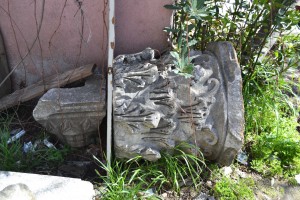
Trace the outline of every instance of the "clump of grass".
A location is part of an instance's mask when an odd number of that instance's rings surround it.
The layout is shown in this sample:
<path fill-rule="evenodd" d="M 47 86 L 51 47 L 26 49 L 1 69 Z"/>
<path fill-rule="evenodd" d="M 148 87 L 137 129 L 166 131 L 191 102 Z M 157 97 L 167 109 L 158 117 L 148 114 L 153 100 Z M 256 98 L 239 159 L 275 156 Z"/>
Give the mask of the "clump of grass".
<path fill-rule="evenodd" d="M 264 98 L 264 101 L 257 102 L 255 108 L 251 111 L 248 109 L 252 114 L 248 113 L 248 118 L 251 117 L 247 122 L 256 124 L 252 127 L 248 123 L 249 128 L 246 135 L 246 143 L 251 146 L 250 151 L 250 155 L 252 158 L 251 167 L 265 176 L 286 176 L 284 177 L 292 176 L 300 172 L 300 136 L 296 129 L 297 125 L 296 116 L 287 116 L 276 107 L 276 102 L 271 101 L 267 103 L 267 94 L 257 99 Z M 262 109 L 261 112 L 258 110 Z"/>
<path fill-rule="evenodd" d="M 250 178 L 240 179 L 235 180 L 230 178 L 226 176 L 222 176 L 222 178 L 216 182 L 216 183 L 213 189 L 215 197 L 216 197 L 221 200 L 254 200 L 255 198 L 253 191 L 253 190 L 255 186 L 254 180 Z"/>
<path fill-rule="evenodd" d="M 4 129 L 0 129 L 0 169 L 2 170 L 9 171 L 7 170 L 13 171 L 17 171 L 22 168 L 24 167 L 21 162 L 22 158 L 22 146 L 19 141 L 17 141 L 12 144 L 7 144 L 7 142 L 9 138 L 9 132 L 5 127 Z"/>
<path fill-rule="evenodd" d="M 199 189 L 201 179 L 200 174 L 205 167 L 205 163 L 201 152 L 197 147 L 198 156 L 193 154 L 187 153 L 182 149 L 187 147 L 196 149 L 196 147 L 190 145 L 182 144 L 175 148 L 175 151 L 173 155 L 163 153 L 161 159 L 155 162 L 145 161 L 139 156 L 126 161 L 121 161 L 115 160 L 111 166 L 107 166 L 96 158 L 95 158 L 99 163 L 101 168 L 108 174 L 105 176 L 98 174 L 103 180 L 106 188 L 102 191 L 101 198 L 104 199 L 136 199 L 142 192 L 152 188 L 158 193 L 159 193 L 165 190 L 172 190 L 179 194 L 181 187 L 185 185 L 189 185 Z"/>
<path fill-rule="evenodd" d="M 144 175 L 142 174 L 140 169 L 131 169 L 131 165 L 135 163 L 139 158 L 135 158 L 127 161 L 128 162 L 122 162 L 116 160 L 110 164 L 113 166 L 107 166 L 103 163 L 95 158 L 100 164 L 101 168 L 103 168 L 107 174 L 105 177 L 99 174 L 103 180 L 105 184 L 105 188 L 102 192 L 101 199 L 136 199 L 137 195 L 143 188 L 149 187 L 145 184 Z M 139 183 L 136 181 L 139 180 Z"/>
<path fill-rule="evenodd" d="M 25 153 L 23 151 L 23 145 L 19 139 L 9 144 L 6 143 L 10 137 L 10 133 L 7 128 L 0 128 L 0 170 L 10 171 L 29 172 L 34 172 L 38 168 L 44 168 L 44 170 L 49 170 L 57 166 L 63 162 L 65 157 L 69 151 L 68 147 L 61 149 L 56 149 L 44 147 L 45 148 L 40 148 L 34 151 Z"/>

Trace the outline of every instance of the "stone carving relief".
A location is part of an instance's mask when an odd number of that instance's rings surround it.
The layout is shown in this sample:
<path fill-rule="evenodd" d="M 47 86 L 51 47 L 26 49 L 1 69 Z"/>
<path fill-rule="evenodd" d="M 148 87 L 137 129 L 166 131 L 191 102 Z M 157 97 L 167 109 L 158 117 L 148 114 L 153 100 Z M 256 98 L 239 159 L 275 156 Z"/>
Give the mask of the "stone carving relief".
<path fill-rule="evenodd" d="M 130 158 L 141 154 L 146 160 L 155 161 L 161 157 L 160 151 L 169 151 L 182 142 L 198 145 L 208 159 L 215 160 L 224 165 L 230 164 L 243 142 L 243 129 L 244 124 L 243 111 L 243 102 L 241 88 L 241 75 L 235 52 L 230 43 L 223 42 L 209 44 L 207 52 L 192 52 L 199 56 L 193 60 L 195 67 L 191 78 L 187 78 L 174 72 L 174 66 L 170 55 L 165 55 L 158 59 L 154 59 L 154 50 L 148 48 L 141 53 L 117 56 L 114 63 L 114 139 L 115 153 L 117 157 Z"/>
<path fill-rule="evenodd" d="M 103 79 L 95 75 L 95 76 L 89 78 L 83 87 L 71 88 L 56 88 L 50 90 L 42 96 L 34 110 L 33 115 L 36 121 L 43 125 L 48 131 L 54 134 L 62 141 L 73 147 L 82 147 L 91 143 L 94 135 L 97 135 L 100 123 L 106 114 L 105 82 Z"/>

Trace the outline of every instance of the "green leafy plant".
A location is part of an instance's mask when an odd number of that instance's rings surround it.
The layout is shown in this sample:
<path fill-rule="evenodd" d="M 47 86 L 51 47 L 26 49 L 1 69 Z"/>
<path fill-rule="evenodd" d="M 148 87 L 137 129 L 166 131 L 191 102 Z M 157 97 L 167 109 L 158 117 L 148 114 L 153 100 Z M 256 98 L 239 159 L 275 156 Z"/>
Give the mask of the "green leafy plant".
<path fill-rule="evenodd" d="M 171 51 L 170 53 L 171 55 L 174 59 L 174 63 L 176 67 L 176 68 L 174 71 L 175 73 L 183 75 L 186 77 L 191 77 L 194 67 L 194 65 L 191 61 L 198 56 L 193 56 L 191 57 L 187 55 L 187 50 L 188 52 L 189 45 L 184 44 L 181 50 L 181 52 Z M 186 42 L 181 42 L 184 43 Z"/>
<path fill-rule="evenodd" d="M 173 26 L 164 30 L 170 33 L 174 49 L 183 58 L 189 57 L 186 55 L 181 55 L 181 48 L 191 47 L 203 51 L 209 42 L 220 41 L 231 41 L 237 51 L 243 71 L 244 80 L 244 84 L 252 78 L 256 72 L 256 67 L 259 62 L 259 58 L 264 47 L 268 44 L 268 40 L 274 32 L 278 33 L 292 29 L 293 26 L 297 25 L 300 18 L 299 13 L 294 9 L 290 9 L 294 1 L 290 0 L 280 1 L 281 0 L 267 1 L 257 1 L 259 0 L 250 1 L 244 0 L 228 3 L 224 0 L 213 1 L 209 0 L 178 0 L 172 5 L 167 5 L 166 8 L 175 10 Z M 193 45 L 187 45 L 189 41 L 193 41 Z M 181 41 L 184 40 L 186 44 Z"/>
<path fill-rule="evenodd" d="M 178 23 L 175 23 L 175 28 L 165 28 L 165 31 L 172 33 L 177 35 L 172 38 L 176 40 L 173 45 L 174 50 L 170 52 L 171 55 L 174 59 L 174 63 L 176 68 L 174 71 L 179 74 L 183 75 L 190 78 L 194 68 L 192 61 L 196 56 L 189 56 L 190 48 L 194 46 L 198 42 L 194 39 L 191 39 L 189 35 L 191 31 L 193 24 L 189 24 L 186 22 L 197 20 L 201 20 L 208 15 L 208 13 L 204 6 L 204 0 L 187 0 L 178 2 L 174 5 L 166 5 L 165 7 L 169 9 L 177 10 L 175 17 Z"/>

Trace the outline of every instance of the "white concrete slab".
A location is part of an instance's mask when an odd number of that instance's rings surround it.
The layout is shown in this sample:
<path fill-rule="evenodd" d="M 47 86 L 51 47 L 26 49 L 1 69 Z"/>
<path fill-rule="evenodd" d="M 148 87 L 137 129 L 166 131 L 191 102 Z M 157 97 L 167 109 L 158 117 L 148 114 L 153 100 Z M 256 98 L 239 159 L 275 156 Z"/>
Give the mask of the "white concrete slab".
<path fill-rule="evenodd" d="M 71 200 L 69 199 L 76 200 L 92 200 L 95 194 L 93 186 L 90 182 L 80 180 L 80 179 L 52 176 L 32 174 L 1 171 L 0 172 L 0 191 L 9 185 L 20 183 L 26 184 L 36 197 L 36 200 Z"/>

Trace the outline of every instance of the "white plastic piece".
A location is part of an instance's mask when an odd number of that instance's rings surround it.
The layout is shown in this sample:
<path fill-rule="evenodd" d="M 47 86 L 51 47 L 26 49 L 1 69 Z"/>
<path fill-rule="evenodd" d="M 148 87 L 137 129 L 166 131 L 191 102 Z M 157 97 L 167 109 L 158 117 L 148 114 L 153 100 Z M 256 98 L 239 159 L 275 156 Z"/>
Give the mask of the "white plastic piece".
<path fill-rule="evenodd" d="M 8 139 L 7 144 L 9 144 L 15 141 L 23 136 L 26 132 L 25 130 L 22 130 L 10 138 Z"/>
<path fill-rule="evenodd" d="M 47 138 L 43 140 L 44 145 L 45 145 L 49 148 L 57 149 L 56 148 L 51 142 L 49 142 Z"/>
<path fill-rule="evenodd" d="M 238 162 L 244 165 L 248 165 L 247 159 L 248 161 L 248 157 L 246 153 L 242 151 L 240 151 L 239 153 L 238 151 L 237 160 Z"/>
<path fill-rule="evenodd" d="M 17 129 L 15 129 L 10 132 L 10 136 L 11 136 L 15 135 L 23 129 L 19 128 Z"/>
<path fill-rule="evenodd" d="M 24 153 L 33 152 L 35 151 L 34 147 L 31 141 L 27 143 L 24 143 L 23 147 L 23 151 Z"/>
<path fill-rule="evenodd" d="M 150 197 L 155 195 L 153 188 L 151 188 L 146 191 L 144 193 L 143 197 L 145 198 L 146 197 Z"/>

